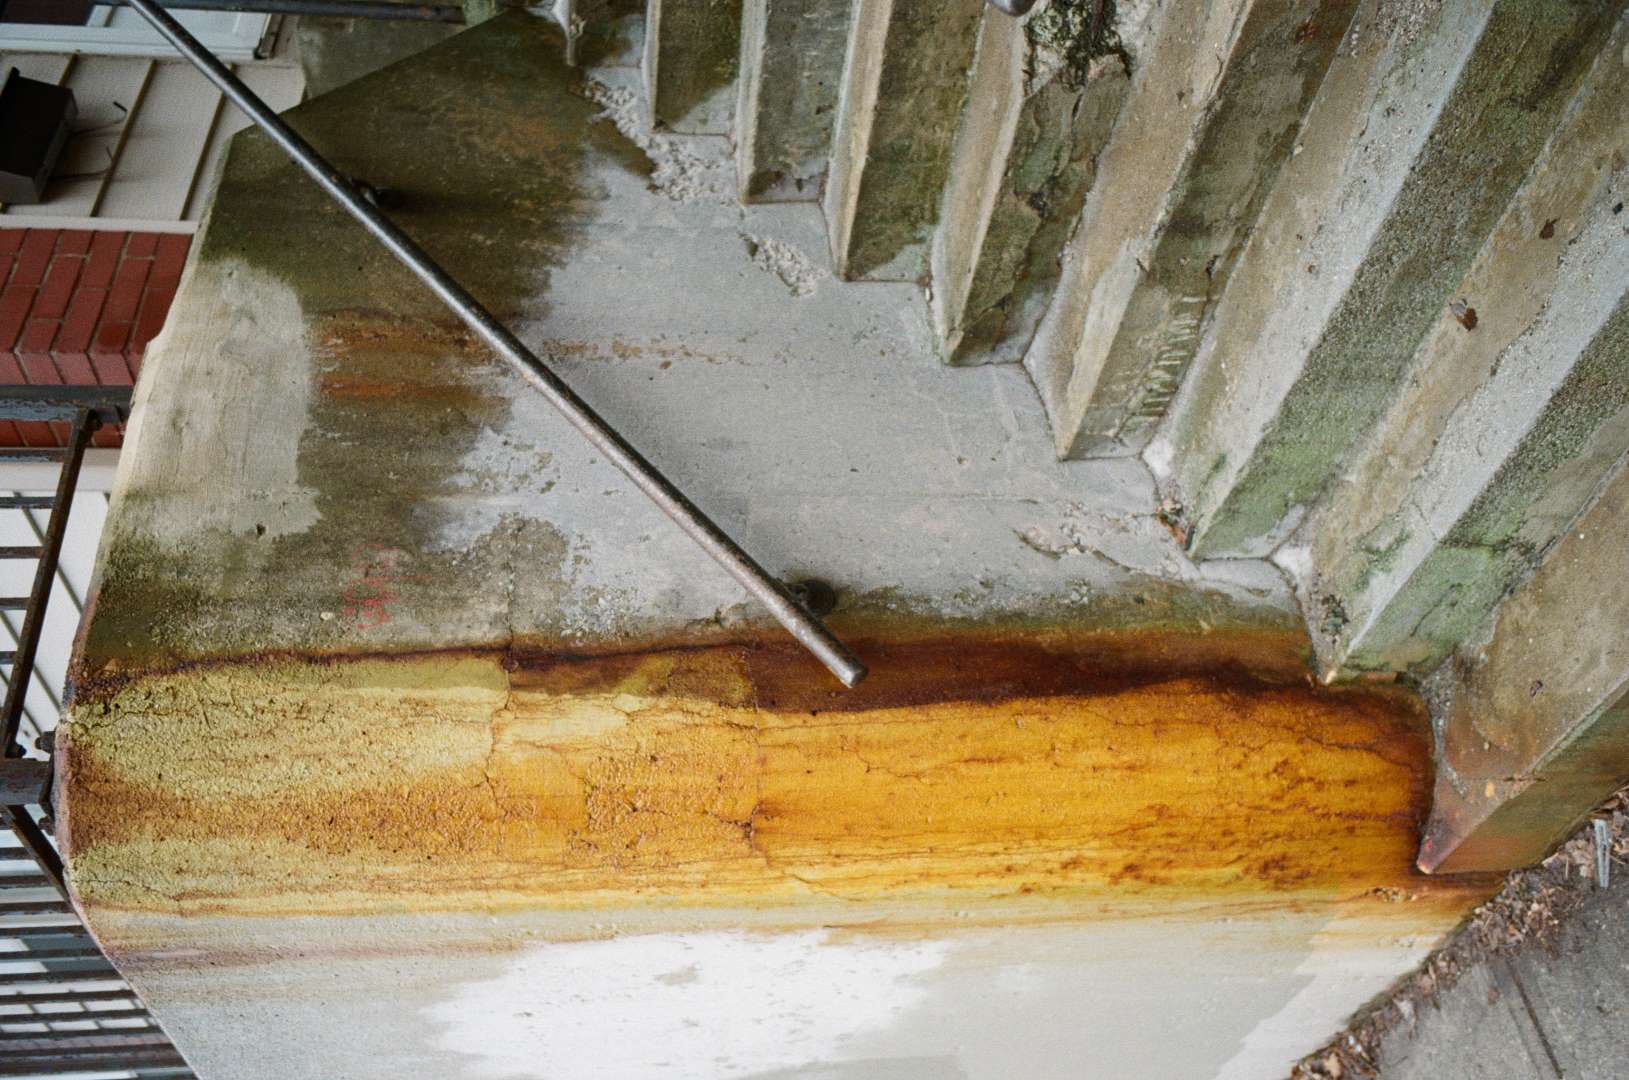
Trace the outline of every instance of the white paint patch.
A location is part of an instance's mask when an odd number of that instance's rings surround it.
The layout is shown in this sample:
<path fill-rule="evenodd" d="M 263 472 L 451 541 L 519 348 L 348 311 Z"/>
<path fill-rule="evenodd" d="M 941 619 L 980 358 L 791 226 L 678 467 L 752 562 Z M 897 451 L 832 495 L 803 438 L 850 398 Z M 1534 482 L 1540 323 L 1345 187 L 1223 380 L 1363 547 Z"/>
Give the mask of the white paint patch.
<path fill-rule="evenodd" d="M 609 940 L 540 945 L 523 952 L 497 979 L 463 985 L 451 999 L 424 1010 L 422 1016 L 447 1028 L 437 1047 L 470 1056 L 462 1075 L 496 1080 L 591 1076 L 614 1080 L 655 1077 L 671 1080 L 721 1080 L 844 1060 L 849 1042 L 885 1028 L 928 996 L 920 978 L 940 968 L 951 946 L 946 942 L 836 942 L 823 930 L 770 935 L 724 932 L 618 937 Z"/>
<path fill-rule="evenodd" d="M 189 512 L 175 513 L 176 501 L 161 501 L 162 511 L 135 521 L 131 505 L 113 520 L 121 530 L 172 544 L 217 528 L 235 534 L 256 533 L 268 539 L 306 532 L 318 521 L 315 491 L 298 483 L 298 451 L 309 421 L 313 361 L 304 314 L 296 292 L 276 278 L 234 259 L 195 269 L 196 279 L 180 292 L 163 331 L 151 342 L 126 441 L 125 469 L 118 489 L 127 504 L 161 493 L 176 493 Z M 164 453 L 133 453 L 146 430 L 156 431 Z M 237 407 L 197 406 L 199 396 L 241 403 Z"/>
<path fill-rule="evenodd" d="M 488 538 L 491 534 L 526 519 L 545 520 L 546 498 L 557 483 L 553 452 L 536 446 L 516 431 L 483 427 L 449 482 L 465 495 L 444 507 L 437 517 L 437 528 L 429 546 L 432 551 L 465 552 Z"/>

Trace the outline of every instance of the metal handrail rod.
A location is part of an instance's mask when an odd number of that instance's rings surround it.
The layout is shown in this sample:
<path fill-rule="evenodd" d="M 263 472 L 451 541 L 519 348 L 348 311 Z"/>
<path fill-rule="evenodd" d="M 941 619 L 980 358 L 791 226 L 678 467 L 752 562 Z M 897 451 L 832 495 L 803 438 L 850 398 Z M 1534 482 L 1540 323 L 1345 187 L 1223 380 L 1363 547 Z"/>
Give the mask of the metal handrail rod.
<path fill-rule="evenodd" d="M 45 832 L 35 820 L 24 805 L 0 805 L 0 814 L 18 838 L 27 853 L 39 867 L 45 876 L 46 883 L 66 899 L 67 895 L 64 866 L 60 855 Z M 20 976 L 8 975 L 4 980 L 9 984 L 27 980 Z"/>
<path fill-rule="evenodd" d="M 462 24 L 466 21 L 462 3 L 394 3 L 387 0 L 173 0 L 165 6 L 177 10 L 216 11 L 282 15 L 296 15 L 402 21 L 430 21 Z M 133 6 L 128 0 L 96 0 L 100 4 L 117 7 Z"/>
<path fill-rule="evenodd" d="M 541 360 L 396 225 L 368 201 L 349 178 L 326 160 L 154 0 L 128 0 L 168 41 L 278 144 L 293 160 L 435 293 L 449 308 L 535 388 L 693 540 L 763 604 L 780 623 L 847 686 L 856 686 L 867 674 L 865 665 L 789 592 L 624 439 Z"/>

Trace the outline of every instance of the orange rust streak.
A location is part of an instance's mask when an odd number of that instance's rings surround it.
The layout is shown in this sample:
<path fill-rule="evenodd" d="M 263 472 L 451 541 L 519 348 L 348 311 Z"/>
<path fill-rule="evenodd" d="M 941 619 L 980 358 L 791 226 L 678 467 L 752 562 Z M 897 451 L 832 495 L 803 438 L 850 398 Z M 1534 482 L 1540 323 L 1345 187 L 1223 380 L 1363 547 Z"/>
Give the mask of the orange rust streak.
<path fill-rule="evenodd" d="M 72 861 L 80 894 L 92 905 L 246 911 L 618 906 L 953 898 L 958 905 L 1026 896 L 1135 902 L 1345 901 L 1377 890 L 1432 890 L 1411 866 L 1429 779 L 1428 741 L 1417 704 L 1395 692 L 1326 690 L 1233 677 L 1114 675 L 1031 649 L 956 655 L 922 645 L 876 651 L 877 686 L 836 710 L 779 650 L 716 648 L 541 663 L 507 673 L 507 693 L 484 702 L 384 691 L 345 698 L 320 686 L 295 693 L 271 676 L 251 687 L 232 670 L 135 679 L 108 704 L 121 723 L 72 735 L 66 784 Z M 299 721 L 261 723 L 241 738 L 190 708 L 152 710 L 150 703 L 206 677 L 227 686 L 232 709 L 265 717 L 319 715 L 334 755 L 314 761 Z M 172 761 L 161 779 L 134 775 L 140 738 L 168 747 Z M 402 669 L 434 673 L 433 654 L 395 662 Z"/>
<path fill-rule="evenodd" d="M 425 385 L 415 385 L 399 381 L 353 379 L 336 376 L 327 376 L 321 379 L 321 391 L 330 396 L 365 399 L 412 397 L 431 398 L 441 398 L 447 396 L 444 388 Z"/>

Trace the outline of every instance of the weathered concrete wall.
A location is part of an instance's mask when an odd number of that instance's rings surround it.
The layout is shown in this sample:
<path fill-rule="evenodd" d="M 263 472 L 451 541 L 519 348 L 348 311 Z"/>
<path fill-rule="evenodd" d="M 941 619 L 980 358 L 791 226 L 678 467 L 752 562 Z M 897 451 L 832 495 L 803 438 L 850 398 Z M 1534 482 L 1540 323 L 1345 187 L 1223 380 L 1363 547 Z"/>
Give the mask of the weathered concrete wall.
<path fill-rule="evenodd" d="M 812 201 L 818 199 L 830 152 L 852 7 L 850 0 L 745 0 L 735 133 L 739 194 L 744 201 Z"/>
<path fill-rule="evenodd" d="M 1324 669 L 1334 674 L 1369 669 L 1430 671 L 1474 632 L 1509 586 L 1530 568 L 1593 497 L 1610 466 L 1629 446 L 1629 363 L 1622 339 L 1629 268 L 1621 204 L 1629 185 L 1629 124 L 1625 121 L 1621 90 L 1629 73 L 1629 20 L 1624 20 L 1601 52 L 1577 97 L 1456 292 L 1468 311 L 1464 319 L 1445 309 L 1422 346 L 1408 384 L 1296 538 L 1308 566 L 1303 603 L 1311 615 Z"/>
<path fill-rule="evenodd" d="M 317 97 L 362 76 L 420 52 L 459 31 L 456 25 L 443 23 L 327 18 L 305 16 L 295 22 L 292 35 L 295 56 L 305 76 L 305 98 Z"/>
<path fill-rule="evenodd" d="M 976 0 L 855 0 L 824 203 L 836 271 L 844 278 L 918 282 L 927 278 L 928 243 L 949 169 L 951 151 L 967 92 L 967 78 L 985 5 Z"/>
<path fill-rule="evenodd" d="M 1081 1062 L 1132 1062 L 1142 1074 L 1255 1076 L 1283 1067 L 1438 940 L 1488 883 L 1425 878 L 1412 863 L 1430 784 L 1429 735 L 1417 701 L 1403 691 L 1312 687 L 1306 641 L 1286 582 L 1263 561 L 1194 565 L 1160 518 L 1152 475 L 1137 459 L 1057 463 L 1039 402 L 1016 365 L 957 371 L 938 364 L 929 308 L 913 284 L 844 285 L 820 256 L 825 226 L 812 203 L 740 208 L 710 183 L 732 169 L 722 139 L 659 136 L 629 124 L 628 71 L 581 83 L 543 23 L 511 14 L 294 111 L 293 122 L 348 170 L 405 192 L 402 223 L 776 574 L 829 580 L 840 599 L 832 621 L 873 667 L 859 693 L 843 692 L 515 377 L 484 353 L 257 135 L 239 139 L 173 314 L 145 369 L 76 669 L 57 813 L 75 892 L 95 930 L 205 1075 L 298 1077 L 436 1075 L 655 1069 L 650 1046 L 681 1057 L 670 1075 L 1076 1076 Z M 1135 983 L 1083 1019 L 1092 987 Z"/>
<path fill-rule="evenodd" d="M 1629 637 L 1622 618 L 1629 589 L 1629 559 L 1622 541 L 1629 524 L 1629 474 L 1621 466 L 1597 502 L 1570 527 L 1543 564 L 1500 605 L 1481 639 L 1467 642 L 1438 675 L 1440 760 L 1431 820 L 1422 841 L 1421 864 L 1435 872 L 1511 868 L 1537 861 L 1629 775 Z"/>
<path fill-rule="evenodd" d="M 1393 397 L 1420 342 L 1455 297 L 1454 291 L 1550 136 L 1624 11 L 1621 3 L 1509 3 L 1440 6 L 1417 33 L 1367 41 L 1331 70 L 1309 115 L 1303 149 L 1282 172 L 1165 426 L 1149 452 L 1192 521 L 1194 550 L 1207 556 L 1266 554 L 1287 536 Z"/>
<path fill-rule="evenodd" d="M 729 131 L 741 27 L 742 0 L 647 0 L 642 66 L 645 77 L 645 91 L 651 122 L 677 132 L 696 134 L 724 134 Z"/>
<path fill-rule="evenodd" d="M 1077 73 L 1032 29 L 1034 22 L 991 17 L 982 22 L 969 90 L 930 253 L 932 308 L 943 354 L 954 363 L 1015 362 L 1021 360 L 1057 278 L 1066 237 L 1093 183 L 1097 160 L 1125 100 L 1129 79 L 1124 57 L 1109 54 Z"/>
<path fill-rule="evenodd" d="M 1249 231 L 1297 137 L 1301 121 L 1352 19 L 1356 0 L 1317 0 L 1289 3 L 1166 4 L 1152 44 L 1140 55 L 1131 97 L 1104 156 L 1102 180 L 1088 199 L 1048 314 L 1024 359 L 1047 400 L 1060 457 L 1141 451 L 1182 381 L 1213 299 L 1220 296 Z"/>

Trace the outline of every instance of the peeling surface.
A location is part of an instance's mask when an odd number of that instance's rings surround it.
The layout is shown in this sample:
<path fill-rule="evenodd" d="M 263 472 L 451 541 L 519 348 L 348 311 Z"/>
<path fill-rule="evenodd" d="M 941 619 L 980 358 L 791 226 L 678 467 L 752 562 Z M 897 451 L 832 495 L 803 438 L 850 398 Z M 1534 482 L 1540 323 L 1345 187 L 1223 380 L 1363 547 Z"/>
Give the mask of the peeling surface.
<path fill-rule="evenodd" d="M 1376 887 L 1427 888 L 1411 871 L 1415 829 L 1425 807 L 1429 752 L 1421 715 L 1404 695 L 1321 691 L 1283 680 L 1297 665 L 1274 640 L 1104 636 L 1094 645 L 1065 635 L 1028 644 L 943 631 L 926 640 L 857 639 L 875 674 L 858 691 L 837 692 L 790 647 L 764 644 L 569 659 L 429 656 L 372 661 L 230 663 L 82 688 L 66 739 L 65 834 L 76 892 L 87 907 L 254 914 L 663 905 L 668 896 L 718 903 L 957 898 L 960 905 L 1030 895 L 1131 907 L 1187 898 L 1236 903 L 1345 900 Z"/>
<path fill-rule="evenodd" d="M 605 108 L 600 116 L 608 120 L 651 161 L 651 189 L 669 199 L 679 202 L 706 201 L 732 206 L 735 201 L 735 179 L 721 153 L 698 153 L 695 148 L 712 140 L 668 136 L 654 132 L 644 114 L 644 100 L 638 90 L 615 76 L 620 73 L 603 72 L 589 79 L 585 85 L 589 97 Z"/>
<path fill-rule="evenodd" d="M 1032 42 L 1028 31 L 1047 9 L 1025 22 L 986 19 L 981 26 L 970 90 L 930 253 L 933 282 L 932 307 L 942 348 L 953 363 L 1016 362 L 1022 358 L 1060 273 L 1060 255 L 1096 177 L 1098 157 L 1107 141 L 1130 85 L 1129 68 L 1122 56 L 1110 56 L 1092 66 L 1081 86 L 1057 67 L 1058 58 Z"/>
<path fill-rule="evenodd" d="M 779 278 L 795 296 L 806 296 L 813 293 L 819 281 L 829 276 L 829 272 L 797 247 L 780 239 L 742 234 L 754 264 Z"/>

